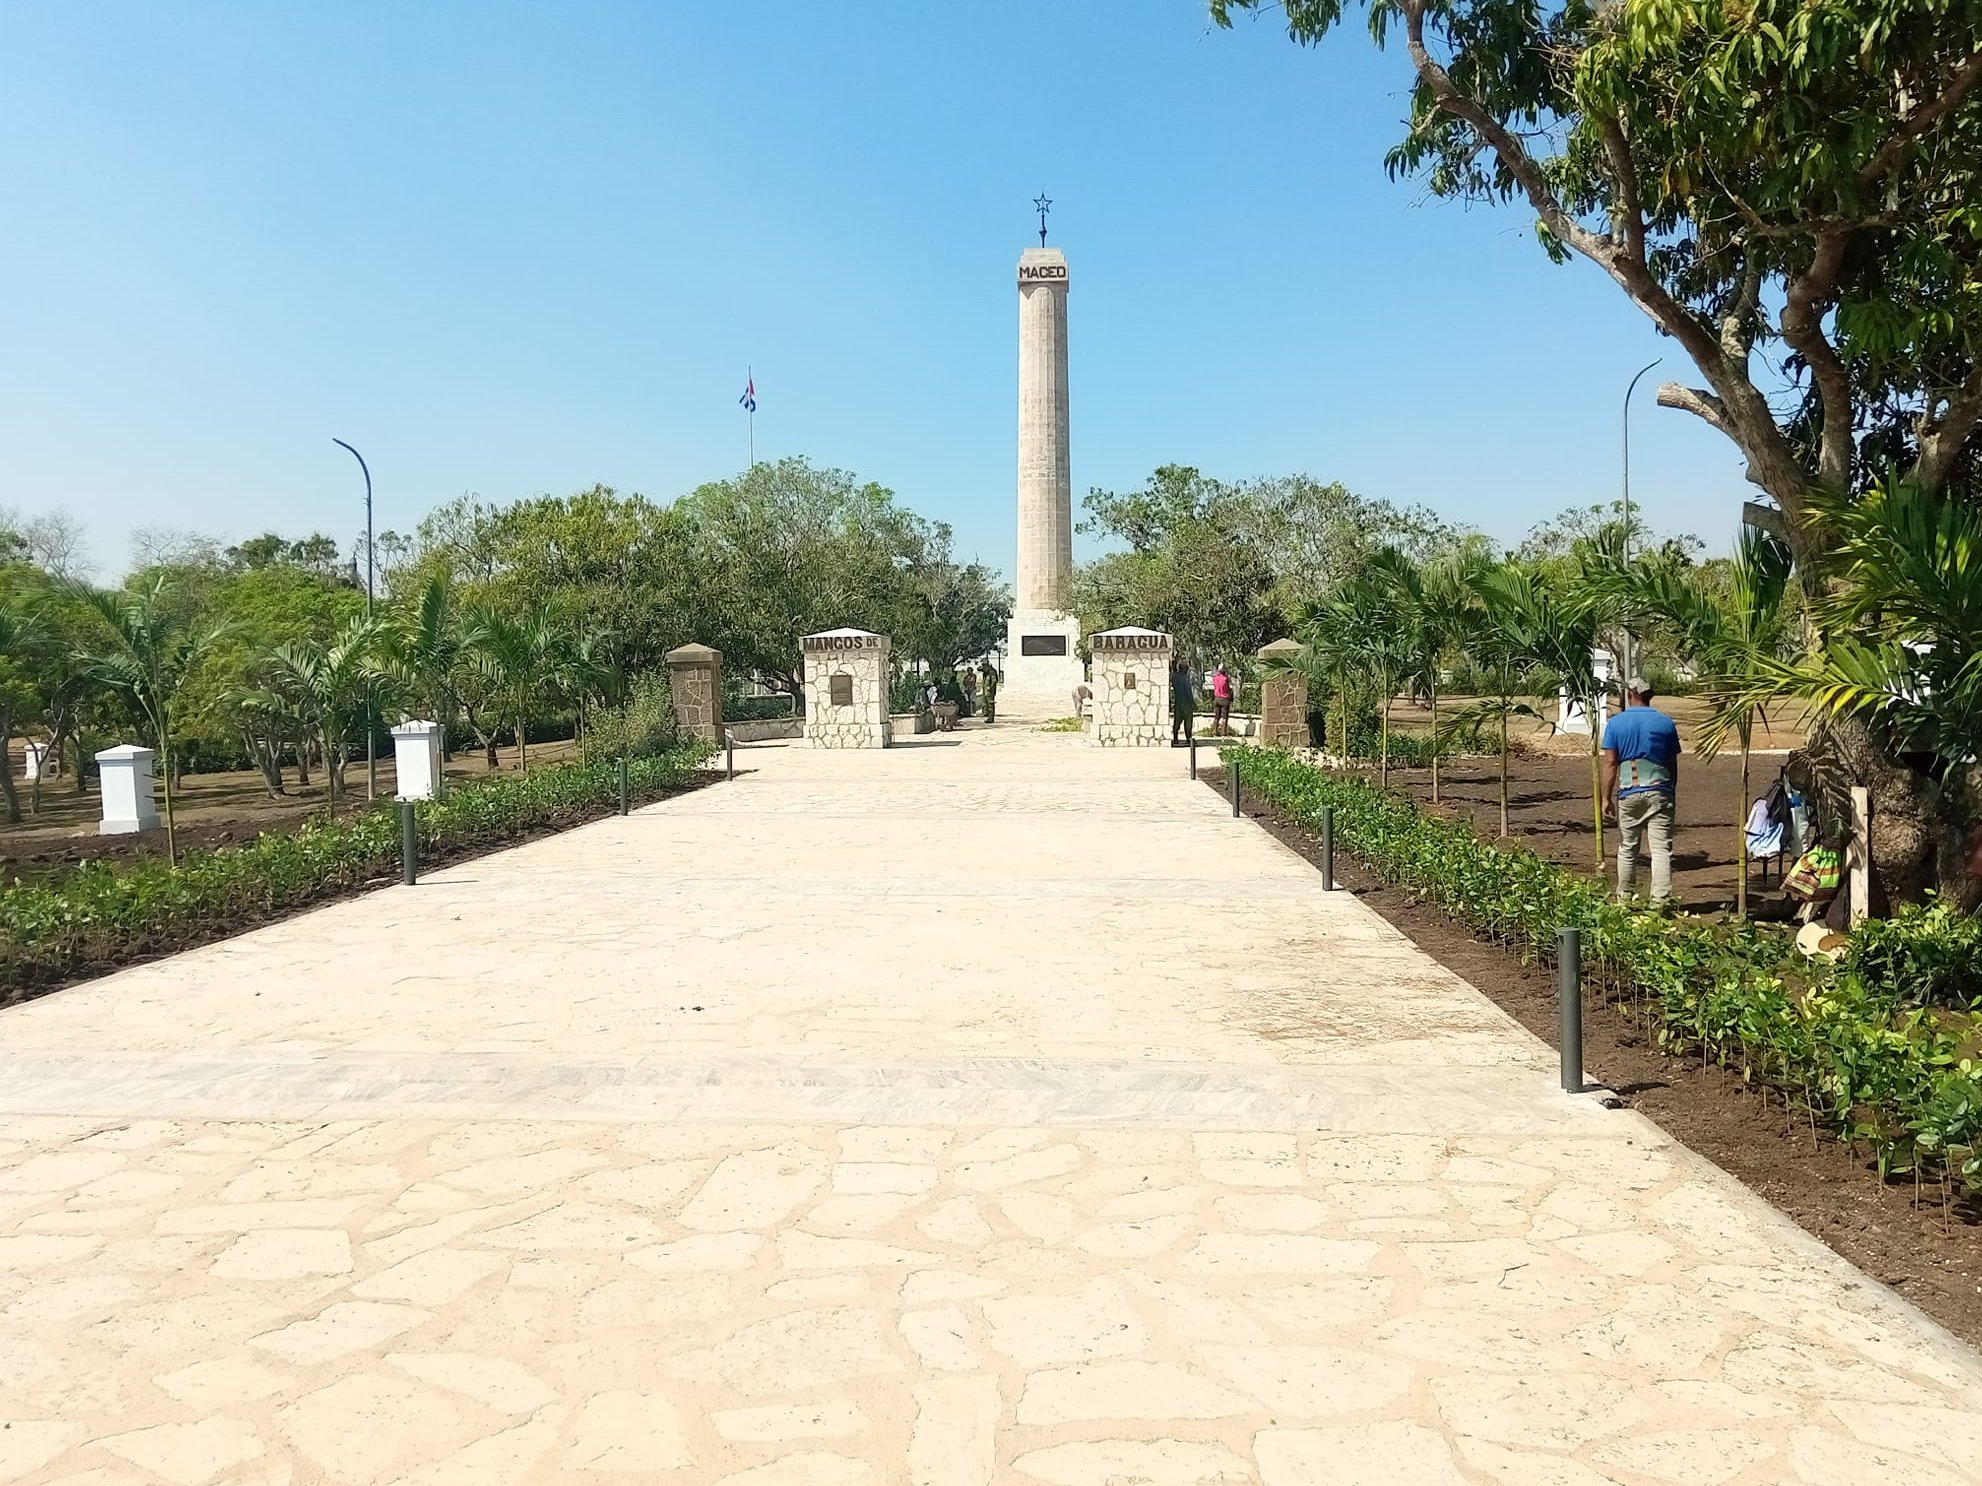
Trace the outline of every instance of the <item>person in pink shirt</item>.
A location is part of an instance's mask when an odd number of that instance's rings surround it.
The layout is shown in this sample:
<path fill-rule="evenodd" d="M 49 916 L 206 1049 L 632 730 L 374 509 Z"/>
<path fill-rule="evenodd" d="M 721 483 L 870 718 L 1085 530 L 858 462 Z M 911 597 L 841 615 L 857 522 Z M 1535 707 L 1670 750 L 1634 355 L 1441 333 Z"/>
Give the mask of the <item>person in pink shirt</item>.
<path fill-rule="evenodd" d="M 1214 704 L 1214 733 L 1228 729 L 1233 693 L 1232 681 L 1222 662 L 1216 666 L 1211 681 Z"/>

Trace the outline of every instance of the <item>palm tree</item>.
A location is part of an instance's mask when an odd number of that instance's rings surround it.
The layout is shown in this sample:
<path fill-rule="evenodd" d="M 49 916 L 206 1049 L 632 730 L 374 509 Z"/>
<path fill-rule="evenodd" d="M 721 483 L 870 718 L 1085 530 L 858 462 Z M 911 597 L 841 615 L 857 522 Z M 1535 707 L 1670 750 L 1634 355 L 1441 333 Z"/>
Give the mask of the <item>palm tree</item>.
<path fill-rule="evenodd" d="M 1482 574 L 1477 583 L 1488 625 L 1499 631 L 1513 664 L 1562 693 L 1569 703 L 1581 708 L 1590 726 L 1589 760 L 1596 864 L 1600 873 L 1604 865 L 1604 827 L 1600 753 L 1601 723 L 1606 687 L 1595 666 L 1599 604 L 1578 585 L 1546 581 L 1526 565 L 1509 562 Z"/>
<path fill-rule="evenodd" d="M 1663 629 L 1674 645 L 1709 681 L 1716 703 L 1702 736 L 1702 758 L 1711 759 L 1730 732 L 1738 739 L 1741 761 L 1741 788 L 1736 812 L 1737 917 L 1747 917 L 1749 870 L 1746 830 L 1751 788 L 1750 768 L 1753 727 L 1758 718 L 1766 722 L 1765 701 L 1756 686 L 1771 687 L 1764 668 L 1785 661 L 1795 636 L 1796 615 L 1790 599 L 1791 553 L 1782 541 L 1755 528 L 1744 527 L 1725 591 L 1717 591 L 1674 563 L 1648 562 L 1610 569 L 1603 580 L 1619 596 L 1635 622 L 1646 621 Z"/>
<path fill-rule="evenodd" d="M 79 663 L 108 690 L 120 697 L 145 729 L 158 752 L 161 765 L 168 860 L 176 864 L 173 743 L 176 702 L 183 683 L 207 653 L 230 632 L 226 624 L 196 627 L 180 611 L 177 592 L 169 576 L 161 575 L 147 587 L 134 590 L 102 590 L 80 585 L 74 590 L 102 622 L 97 639 L 78 656 Z"/>
<path fill-rule="evenodd" d="M 39 649 L 44 630 L 38 615 L 18 612 L 9 606 L 0 608 L 0 796 L 4 796 L 5 818 L 9 824 L 18 824 L 22 816 L 11 764 L 11 740 L 19 714 L 35 705 L 30 673 L 30 652 Z"/>
<path fill-rule="evenodd" d="M 271 691 L 280 696 L 317 734 L 326 773 L 326 810 L 333 815 L 341 792 L 350 731 L 369 711 L 379 679 L 375 660 L 381 625 L 375 617 L 355 616 L 330 642 L 298 641 L 278 645 L 269 652 L 261 668 Z"/>
<path fill-rule="evenodd" d="M 1491 720 L 1498 734 L 1498 835 L 1504 839 L 1509 835 L 1509 719 L 1521 715 L 1541 721 L 1541 713 L 1525 700 L 1526 666 L 1519 635 L 1498 620 L 1491 578 L 1501 569 L 1481 564 L 1466 573 L 1467 601 L 1457 615 L 1455 646 L 1473 666 L 1477 694 L 1472 702 L 1448 719 L 1443 734 L 1434 738 L 1438 748 Z"/>
<path fill-rule="evenodd" d="M 381 635 L 382 659 L 389 670 L 409 694 L 414 705 L 421 707 L 442 729 L 444 757 L 446 730 L 458 707 L 464 667 L 468 664 L 467 639 L 447 576 L 437 575 L 427 582 L 410 610 L 395 617 Z"/>
<path fill-rule="evenodd" d="M 1431 797 L 1435 805 L 1441 800 L 1439 688 L 1443 659 L 1463 633 L 1474 599 L 1468 582 L 1478 563 L 1458 553 L 1421 565 L 1396 547 L 1384 547 L 1371 560 L 1370 569 L 1391 591 L 1409 619 L 1403 631 L 1409 680 L 1428 701 L 1432 734 Z"/>
<path fill-rule="evenodd" d="M 493 611 L 482 611 L 472 626 L 469 645 L 475 652 L 502 710 L 513 722 L 519 750 L 519 769 L 527 772 L 527 727 L 545 693 L 554 689 L 566 667 L 567 646 L 563 632 L 543 612 L 521 621 Z M 495 757 L 492 738 L 488 750 Z"/>
<path fill-rule="evenodd" d="M 1860 725 L 1893 749 L 1934 759 L 1933 799 L 1942 802 L 1937 825 L 1939 888 L 1955 900 L 1973 889 L 1961 866 L 1959 844 L 1977 817 L 1978 739 L 1982 739 L 1982 505 L 1895 482 L 1854 498 L 1820 493 L 1812 498 L 1812 520 L 1821 523 L 1831 543 L 1813 575 L 1825 583 L 1809 601 L 1814 641 L 1800 660 L 1760 651 L 1744 656 L 1740 673 L 1710 681 L 1717 705 L 1706 736 L 1716 742 L 1733 729 L 1743 706 L 1793 696 L 1823 718 Z"/>

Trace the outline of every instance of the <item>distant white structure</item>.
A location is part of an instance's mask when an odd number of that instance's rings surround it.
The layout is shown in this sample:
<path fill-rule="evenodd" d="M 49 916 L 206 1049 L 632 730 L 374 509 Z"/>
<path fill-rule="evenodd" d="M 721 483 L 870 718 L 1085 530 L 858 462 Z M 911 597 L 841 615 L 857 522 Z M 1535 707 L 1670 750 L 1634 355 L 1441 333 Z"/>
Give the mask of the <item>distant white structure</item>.
<path fill-rule="evenodd" d="M 397 800 L 428 800 L 438 798 L 442 789 L 441 726 L 435 721 L 409 720 L 391 728 L 395 754 Z"/>
<path fill-rule="evenodd" d="M 1557 732 L 1587 736 L 1593 731 L 1591 721 L 1583 705 L 1564 689 L 1559 691 Z M 1600 710 L 1597 728 L 1601 730 L 1602 722 L 1609 714 L 1608 693 L 1617 680 L 1615 659 L 1610 651 L 1597 649 L 1592 651 L 1592 664 L 1596 677 L 1605 689 L 1605 704 Z"/>
<path fill-rule="evenodd" d="M 158 828 L 161 822 L 155 805 L 154 750 L 134 745 L 120 745 L 95 754 L 100 776 L 102 817 L 98 834 L 132 834 Z"/>
<path fill-rule="evenodd" d="M 42 777 L 48 759 L 49 745 L 38 741 L 26 741 L 24 745 L 24 778 L 30 782 Z"/>

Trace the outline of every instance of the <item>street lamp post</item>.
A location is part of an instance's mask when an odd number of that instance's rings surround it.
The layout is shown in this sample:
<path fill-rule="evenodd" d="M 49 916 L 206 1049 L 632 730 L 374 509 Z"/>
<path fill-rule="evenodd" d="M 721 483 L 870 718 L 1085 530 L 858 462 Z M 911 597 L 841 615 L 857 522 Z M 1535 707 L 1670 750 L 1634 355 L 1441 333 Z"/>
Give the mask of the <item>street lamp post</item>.
<path fill-rule="evenodd" d="M 1662 361 L 1660 357 L 1639 370 L 1630 381 L 1623 403 L 1622 422 L 1623 459 L 1622 464 L 1622 554 L 1625 564 L 1629 563 L 1632 529 L 1631 524 L 1629 411 L 1631 397 L 1639 380 Z M 1623 653 L 1620 658 L 1622 674 L 1620 680 L 1628 681 L 1634 673 L 1634 639 L 1627 625 L 1623 638 Z"/>
<path fill-rule="evenodd" d="M 334 438 L 333 442 L 351 453 L 359 464 L 365 481 L 366 528 L 366 616 L 368 621 L 372 618 L 374 601 L 373 491 L 368 466 L 360 453 L 347 442 Z M 377 782 L 376 733 L 371 691 L 368 683 L 366 704 L 367 758 L 367 801 L 376 800 Z M 331 767 L 330 761 L 325 759 L 325 768 Z"/>

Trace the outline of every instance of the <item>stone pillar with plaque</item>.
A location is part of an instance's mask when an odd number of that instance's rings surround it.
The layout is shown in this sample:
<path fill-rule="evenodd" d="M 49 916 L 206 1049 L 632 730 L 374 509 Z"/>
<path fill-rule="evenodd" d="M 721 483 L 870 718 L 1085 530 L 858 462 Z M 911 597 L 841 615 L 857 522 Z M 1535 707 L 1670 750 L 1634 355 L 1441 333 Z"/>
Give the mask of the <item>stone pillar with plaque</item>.
<path fill-rule="evenodd" d="M 1171 710 L 1169 673 L 1172 655 L 1172 637 L 1164 632 L 1129 626 L 1093 634 L 1088 641 L 1092 666 L 1091 718 L 1085 735 L 1090 743 L 1104 747 L 1168 747 Z"/>
<path fill-rule="evenodd" d="M 885 748 L 892 745 L 892 727 L 889 712 L 890 640 L 885 636 L 853 628 L 842 628 L 802 637 L 805 704 L 804 735 L 809 746 L 821 748 Z"/>

